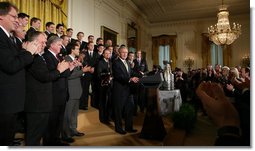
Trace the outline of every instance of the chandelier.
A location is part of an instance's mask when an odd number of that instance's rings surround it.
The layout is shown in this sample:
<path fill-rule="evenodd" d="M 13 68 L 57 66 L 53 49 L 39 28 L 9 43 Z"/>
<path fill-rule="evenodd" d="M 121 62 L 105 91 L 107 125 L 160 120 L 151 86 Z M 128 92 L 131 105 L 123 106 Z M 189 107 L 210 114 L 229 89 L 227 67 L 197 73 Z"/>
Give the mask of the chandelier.
<path fill-rule="evenodd" d="M 217 45 L 229 45 L 235 41 L 239 36 L 241 33 L 241 25 L 237 23 L 233 23 L 233 28 L 231 29 L 228 16 L 229 16 L 229 13 L 226 5 L 223 5 L 223 0 L 222 0 L 222 4 L 219 8 L 218 19 L 218 23 L 213 26 L 208 27 L 209 39 L 215 43 Z"/>

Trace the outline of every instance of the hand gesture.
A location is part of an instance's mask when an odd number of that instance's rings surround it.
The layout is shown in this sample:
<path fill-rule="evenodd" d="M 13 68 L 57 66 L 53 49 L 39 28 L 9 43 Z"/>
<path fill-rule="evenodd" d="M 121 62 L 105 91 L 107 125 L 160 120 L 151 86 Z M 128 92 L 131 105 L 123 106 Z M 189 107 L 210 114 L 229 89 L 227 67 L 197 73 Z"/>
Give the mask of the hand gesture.
<path fill-rule="evenodd" d="M 86 66 L 82 68 L 82 70 L 85 74 L 85 72 L 89 72 L 91 68 L 90 66 L 86 65 Z"/>
<path fill-rule="evenodd" d="M 130 82 L 131 81 L 135 83 L 138 83 L 139 82 L 139 78 L 135 77 L 131 77 L 133 78 L 130 78 Z"/>
<path fill-rule="evenodd" d="M 94 67 L 91 67 L 89 72 L 92 73 L 94 73 Z"/>
<path fill-rule="evenodd" d="M 82 66 L 82 63 L 76 59 L 74 60 L 76 67 L 78 66 Z"/>
<path fill-rule="evenodd" d="M 201 100 L 203 104 L 204 108 L 209 116 L 211 117 L 214 122 L 219 128 L 225 126 L 235 126 L 239 127 L 240 121 L 238 113 L 227 97 L 226 97 L 222 88 L 219 84 L 215 83 L 207 82 L 202 82 L 199 86 L 196 91 L 196 93 Z"/>
<path fill-rule="evenodd" d="M 69 68 L 69 62 L 63 61 L 61 62 L 57 65 L 57 69 L 61 74 L 63 72 Z"/>
<path fill-rule="evenodd" d="M 76 66 L 76 63 L 74 62 L 69 62 L 69 68 L 71 72 Z"/>
<path fill-rule="evenodd" d="M 26 50 L 27 51 L 29 51 L 32 55 L 35 54 L 39 53 L 41 51 L 37 41 L 34 41 L 30 42 L 26 42 L 22 44 L 22 48 Z"/>

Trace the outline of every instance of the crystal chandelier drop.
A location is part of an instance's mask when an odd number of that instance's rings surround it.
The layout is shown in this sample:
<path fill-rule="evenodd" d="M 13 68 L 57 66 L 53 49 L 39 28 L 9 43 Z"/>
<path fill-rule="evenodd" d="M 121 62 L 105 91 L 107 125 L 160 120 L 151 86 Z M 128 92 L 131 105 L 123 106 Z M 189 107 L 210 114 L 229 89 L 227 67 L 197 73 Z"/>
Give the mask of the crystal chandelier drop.
<path fill-rule="evenodd" d="M 229 45 L 235 41 L 239 36 L 241 33 L 241 25 L 237 23 L 233 23 L 233 28 L 231 29 L 228 16 L 229 16 L 229 13 L 226 5 L 223 5 L 223 0 L 222 0 L 222 4 L 219 8 L 218 19 L 218 23 L 213 26 L 208 27 L 209 39 L 215 43 L 217 45 Z"/>

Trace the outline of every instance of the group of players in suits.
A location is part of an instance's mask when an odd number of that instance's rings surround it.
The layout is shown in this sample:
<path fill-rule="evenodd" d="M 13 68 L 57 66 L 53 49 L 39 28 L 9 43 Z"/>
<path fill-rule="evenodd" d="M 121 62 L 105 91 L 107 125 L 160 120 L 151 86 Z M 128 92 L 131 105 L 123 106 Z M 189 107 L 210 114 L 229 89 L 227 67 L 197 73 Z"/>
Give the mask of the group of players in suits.
<path fill-rule="evenodd" d="M 25 33 L 24 28 L 28 22 L 29 15 L 22 13 L 18 14 L 18 10 L 16 6 L 8 2 L 0 2 L 0 55 L 2 58 L 0 62 L 0 135 L 0 145 L 8 146 L 13 145 L 13 141 L 15 133 L 15 125 L 18 113 L 24 112 L 25 118 L 25 145 L 31 146 L 38 145 L 56 146 L 65 145 L 74 141 L 73 136 L 82 136 L 86 134 L 77 131 L 77 118 L 79 108 L 88 110 L 88 99 L 90 92 L 90 85 L 92 88 L 91 101 L 91 105 L 99 109 L 99 118 L 102 123 L 109 124 L 110 118 L 114 119 L 115 127 L 115 131 L 121 134 L 125 134 L 129 132 L 133 133 L 137 131 L 133 128 L 133 124 L 132 120 L 134 112 L 134 101 L 138 101 L 132 97 L 130 90 L 130 85 L 138 85 L 139 80 L 147 71 L 147 64 L 145 60 L 141 58 L 140 51 L 138 51 L 138 59 L 127 61 L 128 53 L 128 49 L 123 45 L 113 51 L 111 40 L 107 40 L 105 49 L 102 38 L 97 38 L 97 46 L 93 43 L 94 36 L 90 35 L 87 43 L 81 40 L 84 36 L 84 32 L 78 32 L 77 36 L 77 40 L 71 39 L 73 30 L 69 28 L 66 35 L 63 34 L 63 25 L 57 24 L 57 33 L 53 34 L 53 29 L 54 23 L 50 22 L 46 24 L 46 33 L 38 31 L 40 27 L 40 19 L 35 17 L 30 20 L 30 29 Z M 125 131 L 122 125 L 122 118 L 125 118 Z M 14 37 L 17 41 L 12 41 Z"/>

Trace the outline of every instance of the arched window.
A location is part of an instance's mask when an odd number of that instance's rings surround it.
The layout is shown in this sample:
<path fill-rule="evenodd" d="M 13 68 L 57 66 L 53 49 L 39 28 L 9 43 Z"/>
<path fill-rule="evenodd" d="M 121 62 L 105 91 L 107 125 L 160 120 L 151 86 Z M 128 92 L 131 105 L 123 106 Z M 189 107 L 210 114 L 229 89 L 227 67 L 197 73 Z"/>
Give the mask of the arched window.
<path fill-rule="evenodd" d="M 163 63 L 164 60 L 169 61 L 170 61 L 170 57 L 171 59 L 170 54 L 170 49 L 169 45 L 165 45 L 164 47 L 164 45 L 160 45 L 159 48 L 159 64 L 162 68 L 164 66 Z"/>
<path fill-rule="evenodd" d="M 172 69 L 176 67 L 177 54 L 176 51 L 176 40 L 177 36 L 175 35 L 160 35 L 162 36 L 152 37 L 152 54 L 153 64 L 157 65 L 161 65 L 159 66 L 163 67 L 163 60 L 169 61 L 172 60 L 172 61 L 171 65 Z"/>
<path fill-rule="evenodd" d="M 218 64 L 223 65 L 223 54 L 222 47 L 217 45 L 213 43 L 211 43 L 210 52 L 211 50 L 211 64 L 213 65 Z"/>

